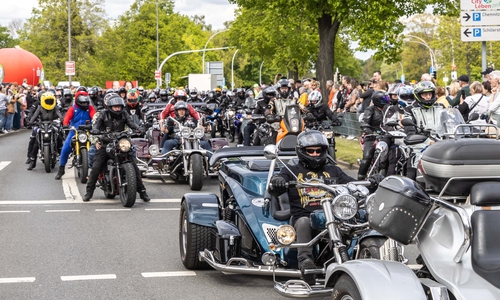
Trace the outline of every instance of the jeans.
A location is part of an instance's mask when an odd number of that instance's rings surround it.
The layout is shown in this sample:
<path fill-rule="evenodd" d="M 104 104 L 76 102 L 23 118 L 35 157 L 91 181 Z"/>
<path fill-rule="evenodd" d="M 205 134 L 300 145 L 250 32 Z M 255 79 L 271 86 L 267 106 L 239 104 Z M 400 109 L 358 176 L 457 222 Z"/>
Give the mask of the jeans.
<path fill-rule="evenodd" d="M 1 111 L 0 109 L 0 131 L 3 131 L 4 126 L 6 121 L 6 117 L 5 115 L 6 109 L 2 109 Z"/>
<path fill-rule="evenodd" d="M 312 240 L 313 230 L 311 226 L 310 217 L 300 217 L 294 224 L 294 228 L 296 231 L 296 243 L 307 243 Z M 312 253 L 313 247 L 303 247 L 297 248 L 298 254 L 298 258 L 299 266 L 308 258 L 314 261 Z"/>
<path fill-rule="evenodd" d="M 251 135 L 255 130 L 257 128 L 255 124 L 254 123 L 250 123 L 245 126 L 243 134 L 244 144 L 244 146 L 250 146 L 251 144 Z"/>
<path fill-rule="evenodd" d="M 97 149 L 95 145 L 93 143 L 90 147 L 89 152 L 88 150 L 89 162 L 89 168 L 92 168 L 93 164 L 93 159 L 97 151 Z"/>
<path fill-rule="evenodd" d="M 63 145 L 60 156 L 60 160 L 59 164 L 60 166 L 64 166 L 67 164 L 68 158 L 69 156 L 72 151 L 71 142 L 71 140 L 75 134 L 75 131 L 69 131 L 67 135 L 66 139 Z"/>
<path fill-rule="evenodd" d="M 162 154 L 164 154 L 172 150 L 172 149 L 180 144 L 179 140 L 175 139 L 167 139 L 163 145 L 162 152 Z M 210 152 L 207 152 L 207 158 L 210 159 L 212 155 L 213 154 L 209 153 L 214 151 L 213 150 L 211 147 L 209 142 L 205 140 L 200 140 L 200 144 L 201 148 Z"/>
<path fill-rule="evenodd" d="M 14 115 L 14 113 L 8 113 L 4 127 L 6 128 L 4 129 L 9 131 L 12 130 Z"/>

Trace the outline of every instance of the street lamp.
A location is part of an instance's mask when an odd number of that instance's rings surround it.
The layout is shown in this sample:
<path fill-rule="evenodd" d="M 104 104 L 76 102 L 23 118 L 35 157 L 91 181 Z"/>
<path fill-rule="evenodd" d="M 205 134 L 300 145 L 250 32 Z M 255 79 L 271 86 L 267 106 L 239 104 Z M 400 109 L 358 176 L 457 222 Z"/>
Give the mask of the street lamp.
<path fill-rule="evenodd" d="M 262 83 L 262 78 L 261 80 L 262 74 L 262 69 L 264 62 L 264 60 L 263 60 L 260 66 L 259 75 L 259 87 Z"/>
<path fill-rule="evenodd" d="M 437 71 L 437 64 L 434 53 L 433 52 L 429 45 L 421 38 L 417 36 L 411 35 L 406 35 L 406 37 L 408 37 L 416 39 L 420 41 L 421 42 L 413 41 L 407 41 L 410 42 L 417 43 L 423 45 L 428 48 L 429 52 L 430 52 L 431 66 L 433 69 Z"/>
<path fill-rule="evenodd" d="M 158 2 L 155 2 L 156 6 L 156 45 L 157 63 L 157 71 L 159 67 L 159 28 L 158 11 Z M 161 85 L 159 84 L 161 80 L 162 79 L 158 79 L 157 82 L 157 86 Z"/>
<path fill-rule="evenodd" d="M 206 49 L 209 42 L 214 36 L 218 34 L 229 30 L 227 29 L 223 30 L 222 30 L 215 33 L 208 39 L 205 45 L 204 49 Z M 205 50 L 203 51 L 202 60 L 202 73 L 205 74 Z"/>
<path fill-rule="evenodd" d="M 68 0 L 68 61 L 71 61 L 71 25 L 70 10 L 70 6 L 71 0 Z M 71 88 L 71 75 L 67 75 L 69 76 L 69 85 Z"/>
<path fill-rule="evenodd" d="M 232 82 L 231 89 L 234 89 L 234 60 L 236 55 L 239 50 L 238 48 L 233 55 L 231 65 L 231 74 Z"/>

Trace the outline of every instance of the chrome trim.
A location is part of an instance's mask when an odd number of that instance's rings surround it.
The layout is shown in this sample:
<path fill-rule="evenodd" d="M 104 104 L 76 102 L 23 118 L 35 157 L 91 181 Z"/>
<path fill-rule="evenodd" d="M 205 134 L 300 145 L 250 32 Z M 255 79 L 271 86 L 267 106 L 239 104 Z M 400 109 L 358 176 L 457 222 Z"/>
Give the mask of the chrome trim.
<path fill-rule="evenodd" d="M 265 275 L 272 276 L 274 273 L 276 276 L 293 277 L 300 278 L 301 274 L 300 270 L 277 268 L 273 266 L 260 266 L 262 265 L 255 266 L 249 261 L 243 258 L 232 258 L 225 264 L 221 264 L 216 262 L 212 251 L 206 250 L 199 252 L 199 257 L 200 261 L 204 261 L 208 263 L 211 267 L 218 271 L 230 273 L 240 274 L 259 275 Z"/>
<path fill-rule="evenodd" d="M 420 281 L 422 285 L 424 291 L 428 298 L 428 299 L 433 300 L 450 300 L 447 288 L 443 285 L 439 284 L 439 283 L 427 278 L 421 278 Z"/>
<path fill-rule="evenodd" d="M 276 245 L 277 249 L 286 248 L 298 248 L 311 247 L 316 244 L 319 240 L 327 234 L 328 234 L 328 229 L 325 229 L 322 231 L 315 237 L 310 241 L 307 243 L 293 243 L 289 245 L 280 245 L 282 244 Z"/>
<path fill-rule="evenodd" d="M 287 297 L 299 298 L 314 297 L 323 296 L 323 297 L 327 296 L 331 296 L 332 292 L 333 292 L 333 288 L 325 288 L 323 285 L 319 286 L 316 285 L 312 287 L 308 284 L 302 280 L 289 280 L 283 283 L 275 282 L 274 289 L 281 295 Z"/>
<path fill-rule="evenodd" d="M 452 181 L 457 180 L 479 179 L 500 179 L 500 176 L 462 176 L 458 177 L 451 177 L 447 182 L 438 196 L 438 199 L 441 199 L 442 196 L 446 190 L 448 186 Z M 470 167 L 470 165 L 466 167 L 470 170 L 471 165 Z M 487 167 L 490 169 L 492 168 Z"/>

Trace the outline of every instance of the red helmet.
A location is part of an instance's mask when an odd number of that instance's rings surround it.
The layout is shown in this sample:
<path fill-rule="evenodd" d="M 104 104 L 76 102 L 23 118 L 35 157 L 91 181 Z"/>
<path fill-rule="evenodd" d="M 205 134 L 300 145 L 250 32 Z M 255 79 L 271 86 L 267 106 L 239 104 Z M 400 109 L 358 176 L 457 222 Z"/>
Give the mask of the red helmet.
<path fill-rule="evenodd" d="M 186 92 L 185 94 L 184 90 L 178 90 L 174 93 L 173 97 L 176 99 L 183 99 L 185 101 L 187 99 Z"/>

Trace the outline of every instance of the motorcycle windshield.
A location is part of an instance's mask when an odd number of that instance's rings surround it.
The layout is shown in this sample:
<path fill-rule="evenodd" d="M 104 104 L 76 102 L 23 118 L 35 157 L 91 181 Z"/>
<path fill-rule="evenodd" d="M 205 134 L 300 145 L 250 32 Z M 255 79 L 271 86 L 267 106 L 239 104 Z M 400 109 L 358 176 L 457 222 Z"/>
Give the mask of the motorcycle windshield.
<path fill-rule="evenodd" d="M 455 108 L 448 108 L 442 110 L 439 115 L 439 122 L 440 126 L 437 127 L 436 133 L 441 137 L 454 134 L 456 127 L 461 124 L 465 124 L 463 117 L 459 110 Z M 467 127 L 463 127 L 458 129 L 457 134 L 469 134 L 471 130 Z"/>
<path fill-rule="evenodd" d="M 446 109 L 441 106 L 434 106 L 427 109 L 418 107 L 412 108 L 412 112 L 415 118 L 416 122 L 418 128 L 421 128 L 427 131 L 430 131 L 433 136 L 437 133 L 438 128 L 441 127 L 440 118 L 441 112 Z"/>

